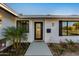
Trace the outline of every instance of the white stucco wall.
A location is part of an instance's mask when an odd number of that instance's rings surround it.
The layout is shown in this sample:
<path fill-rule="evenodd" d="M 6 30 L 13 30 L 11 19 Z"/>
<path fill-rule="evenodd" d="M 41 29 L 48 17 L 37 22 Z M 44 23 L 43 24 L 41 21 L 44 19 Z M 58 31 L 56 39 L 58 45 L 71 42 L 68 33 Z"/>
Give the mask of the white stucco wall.
<path fill-rule="evenodd" d="M 34 28 L 33 30 L 34 26 L 33 21 L 31 20 L 29 20 L 29 30 L 28 37 L 27 41 L 29 42 L 33 42 L 34 40 Z"/>
<path fill-rule="evenodd" d="M 23 42 L 33 42 L 34 40 L 34 28 L 33 30 L 34 26 L 33 21 L 29 19 L 22 19 L 18 19 L 15 21 L 20 20 L 26 20 L 27 21 L 28 20 L 29 22 L 29 33 L 27 33 L 27 39 L 23 40 L 20 41 Z"/>
<path fill-rule="evenodd" d="M 72 39 L 73 41 L 75 41 L 75 42 L 79 42 L 79 36 L 59 36 L 59 20 L 61 20 L 61 19 L 29 19 L 29 33 L 28 33 L 28 40 L 27 40 L 28 42 L 34 42 L 35 40 L 34 40 L 34 22 L 43 22 L 43 39 L 46 43 L 49 43 L 49 42 L 59 43 L 61 39 L 62 41 L 65 41 L 65 39 L 68 39 L 68 40 Z M 51 29 L 51 33 L 48 33 L 45 31 L 49 28 Z M 28 19 L 25 19 L 25 20 L 28 20 Z M 24 42 L 26 42 L 25 40 Z M 24 19 L 23 19 L 24 20 Z M 63 20 L 63 19 L 62 20 Z M 64 19 L 65 20 L 65 19 Z"/>
<path fill-rule="evenodd" d="M 59 19 L 58 19 L 56 20 L 46 20 L 45 23 L 45 42 L 47 43 L 51 42 L 58 43 L 61 41 L 59 40 L 64 41 L 66 40 L 64 39 L 73 40 L 75 42 L 79 42 L 79 36 L 59 36 Z M 51 28 L 51 33 L 46 33 L 46 29 L 49 28 Z M 66 19 L 60 19 L 61 20 L 68 20 Z M 74 19 L 75 20 L 76 22 L 76 19 Z M 70 21 L 72 21 L 71 19 Z M 77 21 L 78 21 L 79 20 L 77 20 Z M 54 25 L 53 26 L 53 24 L 54 24 Z"/>
<path fill-rule="evenodd" d="M 53 42 L 59 42 L 60 41 L 59 34 L 59 21 L 57 20 L 46 20 L 45 23 L 45 41 L 46 43 Z M 46 31 L 49 27 L 51 29 L 51 33 L 47 33 Z M 64 39 L 63 38 L 63 40 L 64 40 Z"/>
<path fill-rule="evenodd" d="M 59 36 L 59 20 L 66 20 L 71 21 L 75 20 L 76 21 L 77 20 L 78 22 L 78 19 L 72 19 L 74 20 L 70 19 L 19 19 L 22 20 L 29 20 L 29 27 L 28 40 L 26 41 L 26 40 L 22 42 L 33 42 L 35 41 L 34 36 L 34 22 L 43 22 L 43 41 L 45 41 L 47 43 L 51 42 L 58 43 L 61 41 L 59 40 L 64 41 L 65 41 L 65 39 L 71 40 L 70 39 L 76 42 L 79 42 L 79 36 Z M 51 29 L 51 33 L 47 33 L 47 29 L 50 28 Z"/>
<path fill-rule="evenodd" d="M 43 28 L 44 30 L 44 20 L 40 19 L 18 19 L 21 20 L 29 20 L 29 33 L 26 34 L 28 35 L 27 38 L 28 38 L 27 41 L 26 40 L 22 40 L 22 42 L 30 42 L 34 42 L 35 41 L 34 36 L 34 22 L 43 22 Z M 45 34 L 43 30 L 43 40 L 45 39 L 44 33 Z"/>
<path fill-rule="evenodd" d="M 13 17 L 13 15 L 9 13 L 4 10 L 0 9 L 0 14 L 2 17 L 0 19 L 2 20 L 0 26 L 1 24 L 0 29 L 0 40 L 4 38 L 2 34 L 4 30 L 2 29 L 5 28 L 13 26 L 16 26 L 16 19 L 14 15 Z M 12 41 L 8 40 L 6 43 L 6 47 L 10 46 L 12 43 Z"/>

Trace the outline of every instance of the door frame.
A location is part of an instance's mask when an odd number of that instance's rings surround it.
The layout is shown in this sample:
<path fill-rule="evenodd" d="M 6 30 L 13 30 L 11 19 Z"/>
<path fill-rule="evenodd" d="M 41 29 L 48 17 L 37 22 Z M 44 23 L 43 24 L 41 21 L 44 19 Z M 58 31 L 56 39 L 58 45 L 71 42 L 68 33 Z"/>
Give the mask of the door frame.
<path fill-rule="evenodd" d="M 43 40 L 43 22 L 34 22 L 34 39 L 35 41 L 39 41 Z M 41 24 L 41 38 L 39 39 L 36 38 L 36 24 L 39 23 Z"/>

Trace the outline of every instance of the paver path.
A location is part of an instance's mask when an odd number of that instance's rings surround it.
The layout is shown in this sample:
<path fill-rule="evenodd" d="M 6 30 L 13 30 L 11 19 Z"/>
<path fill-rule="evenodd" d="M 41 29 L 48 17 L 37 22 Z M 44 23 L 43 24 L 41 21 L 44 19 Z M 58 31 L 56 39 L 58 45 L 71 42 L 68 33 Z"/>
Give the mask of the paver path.
<path fill-rule="evenodd" d="M 32 43 L 31 43 L 26 53 L 24 54 L 27 56 L 51 56 L 52 54 L 46 43 L 42 42 L 34 42 Z"/>

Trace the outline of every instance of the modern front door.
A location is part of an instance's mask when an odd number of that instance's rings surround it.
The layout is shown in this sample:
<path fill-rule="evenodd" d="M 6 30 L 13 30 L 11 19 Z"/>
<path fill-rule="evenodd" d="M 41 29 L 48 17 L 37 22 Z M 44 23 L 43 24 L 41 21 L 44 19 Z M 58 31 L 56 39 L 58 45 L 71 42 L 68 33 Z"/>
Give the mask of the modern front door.
<path fill-rule="evenodd" d="M 34 30 L 35 28 L 34 32 L 35 30 L 34 34 L 35 32 L 35 40 L 42 40 L 43 38 L 43 22 L 35 22 L 35 23 L 34 27 L 35 26 Z"/>

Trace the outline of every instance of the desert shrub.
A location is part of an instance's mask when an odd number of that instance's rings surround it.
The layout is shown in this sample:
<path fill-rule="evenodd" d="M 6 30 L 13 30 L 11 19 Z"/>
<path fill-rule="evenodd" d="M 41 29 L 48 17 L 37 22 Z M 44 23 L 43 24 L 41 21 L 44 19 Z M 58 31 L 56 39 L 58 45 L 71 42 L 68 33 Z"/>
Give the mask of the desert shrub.
<path fill-rule="evenodd" d="M 47 44 L 51 47 L 53 46 L 53 43 L 51 43 Z"/>
<path fill-rule="evenodd" d="M 67 48 L 67 46 L 66 42 L 64 42 L 60 41 L 60 46 L 63 48 Z"/>
<path fill-rule="evenodd" d="M 76 50 L 75 46 L 75 42 L 71 41 L 73 40 L 67 40 L 66 38 L 67 46 L 67 47 L 70 51 L 75 52 Z"/>
<path fill-rule="evenodd" d="M 74 44 L 76 43 L 71 40 L 66 39 L 67 44 L 72 46 L 76 45 Z"/>
<path fill-rule="evenodd" d="M 53 52 L 55 52 L 54 55 L 61 55 L 63 52 L 64 50 L 65 49 L 60 46 L 55 44 L 53 44 Z"/>
<path fill-rule="evenodd" d="M 74 41 L 66 39 L 66 41 L 64 42 L 60 41 L 60 46 L 65 50 L 63 51 L 68 51 L 75 52 L 76 50 L 75 45 L 76 47 L 76 43 Z"/>

